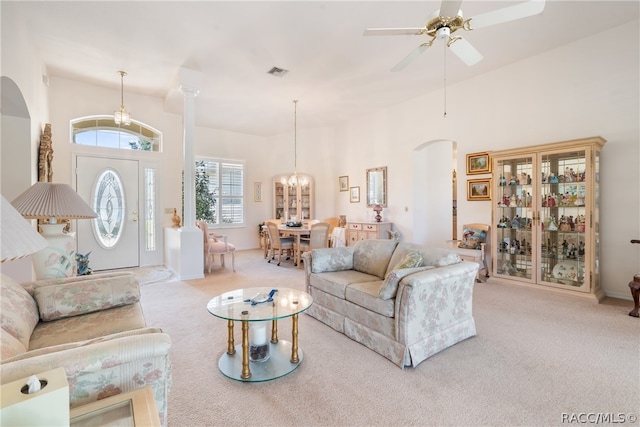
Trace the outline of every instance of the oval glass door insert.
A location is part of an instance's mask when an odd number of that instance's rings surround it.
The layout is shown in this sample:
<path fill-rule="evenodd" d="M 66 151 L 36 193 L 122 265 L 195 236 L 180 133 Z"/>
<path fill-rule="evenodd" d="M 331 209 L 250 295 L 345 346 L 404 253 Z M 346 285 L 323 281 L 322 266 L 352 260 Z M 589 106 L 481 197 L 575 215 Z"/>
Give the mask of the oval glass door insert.
<path fill-rule="evenodd" d="M 124 189 L 121 180 L 116 171 L 108 169 L 99 175 L 94 188 L 93 208 L 98 215 L 93 221 L 93 230 L 100 245 L 107 249 L 115 246 L 122 235 L 124 223 L 125 204 L 124 195 Z"/>

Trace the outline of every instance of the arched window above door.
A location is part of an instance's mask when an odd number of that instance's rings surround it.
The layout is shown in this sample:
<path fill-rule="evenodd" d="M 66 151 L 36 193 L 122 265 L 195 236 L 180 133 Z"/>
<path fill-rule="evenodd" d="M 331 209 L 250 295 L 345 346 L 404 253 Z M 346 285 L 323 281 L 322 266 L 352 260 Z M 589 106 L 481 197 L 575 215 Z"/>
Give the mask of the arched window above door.
<path fill-rule="evenodd" d="M 162 136 L 161 132 L 141 122 L 133 120 L 129 126 L 120 126 L 116 125 L 111 115 L 106 115 L 102 116 L 94 116 L 79 118 L 71 121 L 72 138 L 73 144 L 129 150 L 136 150 L 158 152 L 162 152 Z"/>

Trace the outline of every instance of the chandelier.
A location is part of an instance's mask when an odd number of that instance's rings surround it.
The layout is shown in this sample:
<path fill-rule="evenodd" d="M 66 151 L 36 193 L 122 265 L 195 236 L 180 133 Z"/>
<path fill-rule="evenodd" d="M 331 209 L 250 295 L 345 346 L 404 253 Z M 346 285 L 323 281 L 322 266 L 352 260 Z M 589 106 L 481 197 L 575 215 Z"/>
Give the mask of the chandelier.
<path fill-rule="evenodd" d="M 298 100 L 293 100 L 294 106 L 294 174 L 288 177 L 281 177 L 281 184 L 285 186 L 293 187 L 302 186 L 307 186 L 309 182 L 307 178 L 303 176 L 298 176 L 297 171 L 297 104 Z"/>
<path fill-rule="evenodd" d="M 121 104 L 119 110 L 114 112 L 114 120 L 117 125 L 121 125 L 122 124 L 127 126 L 131 124 L 131 117 L 130 113 L 125 111 L 124 103 L 123 98 L 123 78 L 128 74 L 124 71 L 118 71 L 118 73 L 121 77 Z"/>

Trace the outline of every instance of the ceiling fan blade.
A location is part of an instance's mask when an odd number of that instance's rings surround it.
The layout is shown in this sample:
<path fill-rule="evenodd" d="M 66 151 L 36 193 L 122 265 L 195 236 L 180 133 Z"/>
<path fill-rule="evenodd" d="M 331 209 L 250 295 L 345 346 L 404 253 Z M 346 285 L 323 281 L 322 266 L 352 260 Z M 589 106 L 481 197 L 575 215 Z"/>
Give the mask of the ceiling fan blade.
<path fill-rule="evenodd" d="M 418 35 L 423 34 L 426 28 L 423 27 L 419 28 L 376 28 L 366 29 L 362 35 L 368 36 L 391 35 Z"/>
<path fill-rule="evenodd" d="M 461 37 L 452 37 L 448 44 L 449 48 L 453 51 L 455 55 L 459 57 L 466 65 L 471 66 L 483 59 L 482 54 L 477 50 L 466 40 Z"/>
<path fill-rule="evenodd" d="M 489 26 L 511 21 L 539 14 L 545 9 L 545 0 L 531 0 L 525 2 L 475 16 L 470 21 L 470 25 L 471 29 L 477 29 Z"/>
<path fill-rule="evenodd" d="M 391 69 L 392 72 L 400 71 L 412 62 L 422 53 L 430 47 L 426 42 L 415 49 L 407 56 Z"/>
<path fill-rule="evenodd" d="M 462 0 L 442 0 L 442 3 L 440 9 L 439 15 L 445 17 L 454 17 L 458 14 Z"/>

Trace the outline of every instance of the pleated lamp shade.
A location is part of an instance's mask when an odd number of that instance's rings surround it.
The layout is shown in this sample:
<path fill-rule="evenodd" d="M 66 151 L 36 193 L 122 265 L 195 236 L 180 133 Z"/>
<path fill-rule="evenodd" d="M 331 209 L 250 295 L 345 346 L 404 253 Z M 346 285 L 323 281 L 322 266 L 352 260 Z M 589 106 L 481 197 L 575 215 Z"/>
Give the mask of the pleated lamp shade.
<path fill-rule="evenodd" d="M 3 262 L 22 258 L 44 249 L 49 244 L 31 225 L 2 195 L 1 198 L 0 236 L 1 246 L 0 261 Z"/>
<path fill-rule="evenodd" d="M 45 182 L 37 182 L 14 200 L 13 199 L 12 204 L 23 217 L 33 219 L 52 219 L 56 218 L 73 219 L 89 219 L 98 217 L 96 213 L 69 185 L 65 184 Z"/>

